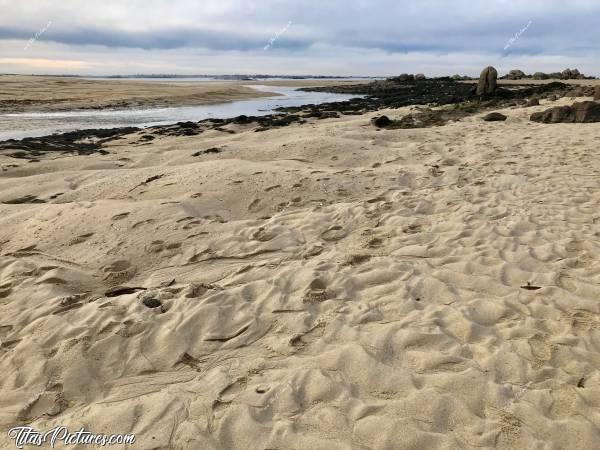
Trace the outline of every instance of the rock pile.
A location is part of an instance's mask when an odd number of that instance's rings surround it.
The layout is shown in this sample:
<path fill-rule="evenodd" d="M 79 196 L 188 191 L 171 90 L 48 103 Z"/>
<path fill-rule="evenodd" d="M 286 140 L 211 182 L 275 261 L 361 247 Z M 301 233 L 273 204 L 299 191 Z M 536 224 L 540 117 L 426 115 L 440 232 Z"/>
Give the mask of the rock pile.
<path fill-rule="evenodd" d="M 390 81 L 397 82 L 404 82 L 419 81 L 423 81 L 427 79 L 425 75 L 420 73 L 421 74 L 415 74 L 417 75 L 404 73 L 397 77 L 393 77 L 389 79 Z"/>
<path fill-rule="evenodd" d="M 510 80 L 520 80 L 528 77 L 523 71 L 519 70 L 511 70 L 508 75 L 507 75 L 503 78 Z"/>
<path fill-rule="evenodd" d="M 578 79 L 592 79 L 595 77 L 587 77 L 581 73 L 578 69 L 568 69 L 568 68 L 560 72 L 547 73 L 541 72 L 536 72 L 532 75 L 526 75 L 523 71 L 519 70 L 512 70 L 506 75 L 501 78 L 511 80 L 518 80 L 527 78 L 536 80 L 557 79 L 565 80 Z"/>

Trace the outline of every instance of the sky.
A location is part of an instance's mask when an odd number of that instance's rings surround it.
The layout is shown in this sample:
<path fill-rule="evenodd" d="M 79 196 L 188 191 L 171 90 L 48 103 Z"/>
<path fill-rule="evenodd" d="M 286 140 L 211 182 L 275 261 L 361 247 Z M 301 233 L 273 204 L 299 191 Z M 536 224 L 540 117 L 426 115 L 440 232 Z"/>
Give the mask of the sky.
<path fill-rule="evenodd" d="M 483 67 L 493 65 L 502 73 L 517 68 L 529 73 L 560 71 L 566 68 L 576 68 L 588 75 L 600 76 L 600 0 L 594 0 L 408 0 L 106 0 L 0 0 L 0 73 L 108 75 L 117 74 L 254 74 L 390 76 L 406 72 L 434 76 L 460 74 L 478 75 Z"/>

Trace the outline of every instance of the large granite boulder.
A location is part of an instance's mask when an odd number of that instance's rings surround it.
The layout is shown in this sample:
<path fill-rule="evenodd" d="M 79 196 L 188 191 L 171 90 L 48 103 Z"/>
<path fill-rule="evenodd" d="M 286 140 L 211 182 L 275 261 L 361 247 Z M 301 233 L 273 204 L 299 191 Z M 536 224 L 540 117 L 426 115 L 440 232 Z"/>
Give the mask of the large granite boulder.
<path fill-rule="evenodd" d="M 581 74 L 579 70 L 577 69 L 570 69 L 566 68 L 561 74 L 561 78 L 564 80 L 577 79 L 586 79 L 585 75 Z"/>
<path fill-rule="evenodd" d="M 511 70 L 507 76 L 506 75 L 506 79 L 511 80 L 520 80 L 527 77 L 527 76 L 523 71 L 519 70 Z"/>
<path fill-rule="evenodd" d="M 587 101 L 583 102 L 578 102 L 570 106 L 555 107 L 544 111 L 532 114 L 529 120 L 541 123 L 585 123 L 600 122 L 600 104 L 592 101 Z"/>
<path fill-rule="evenodd" d="M 416 79 L 414 80 L 421 81 L 426 80 L 426 76 L 425 75 L 420 73 L 421 74 L 416 74 L 414 78 Z"/>
<path fill-rule="evenodd" d="M 536 80 L 544 80 L 549 78 L 548 74 L 541 72 L 536 72 L 535 74 L 534 72 L 533 79 Z"/>
<path fill-rule="evenodd" d="M 477 95 L 481 96 L 490 95 L 494 93 L 496 89 L 497 85 L 498 72 L 494 67 L 488 66 L 481 73 L 478 84 L 477 89 Z"/>

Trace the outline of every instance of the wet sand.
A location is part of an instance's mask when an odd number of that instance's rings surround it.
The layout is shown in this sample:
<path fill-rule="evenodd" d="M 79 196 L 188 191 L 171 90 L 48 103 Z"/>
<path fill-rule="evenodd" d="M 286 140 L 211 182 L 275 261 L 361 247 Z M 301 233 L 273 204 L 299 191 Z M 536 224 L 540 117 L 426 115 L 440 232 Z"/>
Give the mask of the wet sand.
<path fill-rule="evenodd" d="M 190 106 L 264 97 L 278 95 L 274 93 L 259 91 L 245 86 L 253 84 L 297 87 L 347 83 L 337 80 L 304 80 L 262 81 L 185 82 L 178 79 L 171 81 L 135 81 L 119 79 L 113 80 L 95 80 L 76 78 L 9 75 L 0 75 L 0 112 L 7 113 L 67 111 L 77 109 L 170 107 L 177 106 Z"/>

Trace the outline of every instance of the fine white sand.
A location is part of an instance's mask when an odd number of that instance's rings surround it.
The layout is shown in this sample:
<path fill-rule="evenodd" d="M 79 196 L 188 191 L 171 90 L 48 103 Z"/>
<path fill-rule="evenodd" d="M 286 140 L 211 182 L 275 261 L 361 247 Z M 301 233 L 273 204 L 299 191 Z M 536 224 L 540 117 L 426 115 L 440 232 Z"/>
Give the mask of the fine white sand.
<path fill-rule="evenodd" d="M 439 128 L 379 131 L 368 122 L 374 114 L 319 121 L 258 133 L 250 126 L 227 126 L 237 134 L 210 131 L 194 137 L 161 137 L 144 145 L 136 134 L 107 146 L 108 155 L 68 156 L 50 154 L 33 163 L 0 155 L 0 203 L 31 195 L 47 203 L 0 204 L 0 429 L 26 423 L 41 431 L 60 425 L 102 433 L 135 433 L 135 448 L 230 449 L 461 449 L 471 448 L 594 449 L 600 441 L 600 252 L 599 237 L 600 124 L 539 124 L 528 121 L 530 113 L 549 107 L 545 101 L 540 107 L 506 109 L 506 123 L 485 123 L 478 115 Z M 148 289 L 108 299 L 104 293 L 117 284 Z M 2 434 L 0 448 L 11 448 L 15 444 Z M 190 156 L 216 146 L 222 153 Z M 395 119 L 410 110 L 382 111 Z M 163 178 L 135 187 L 155 174 Z"/>

